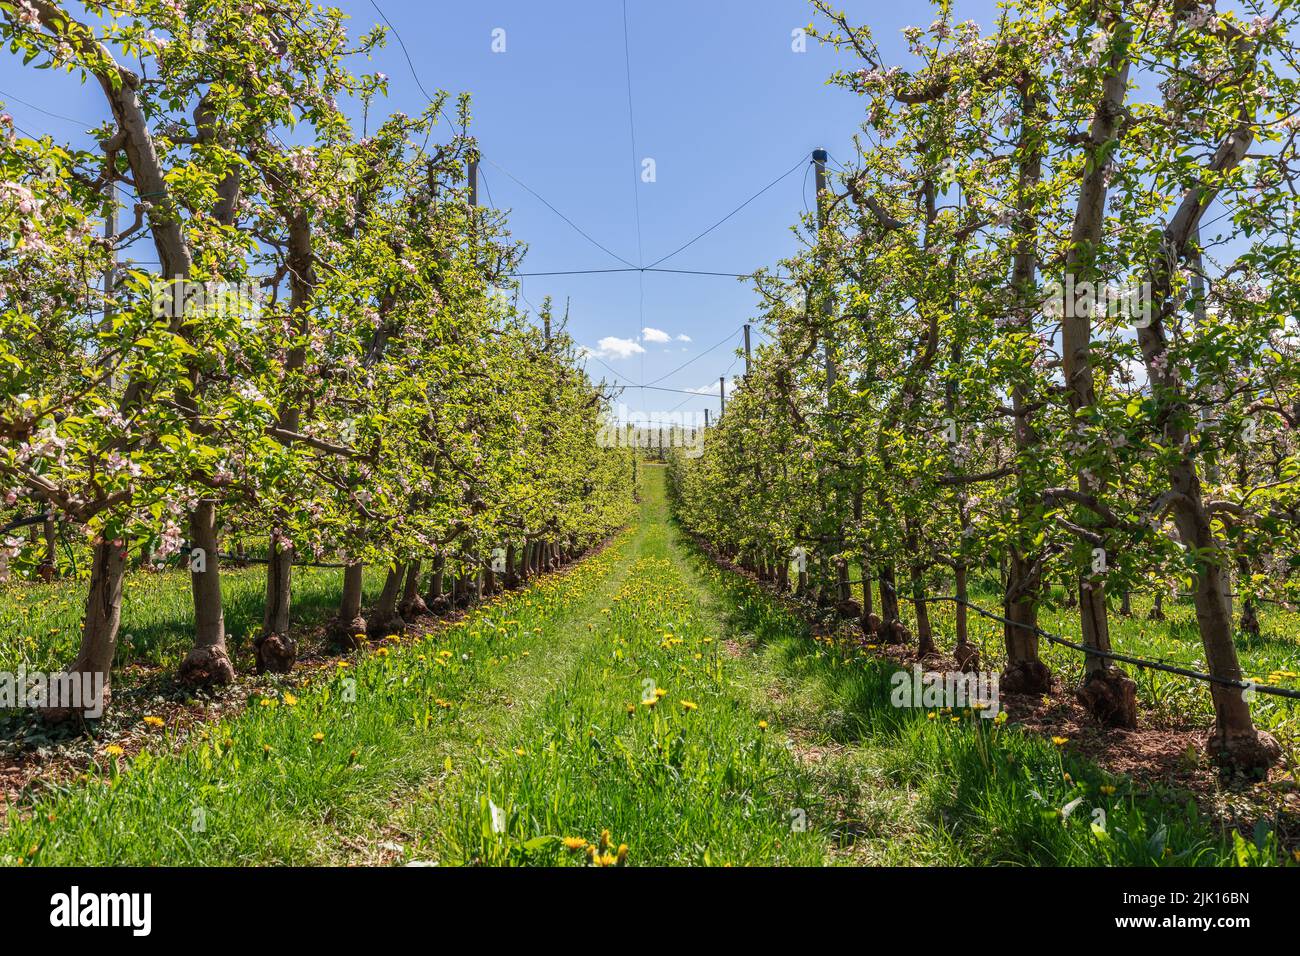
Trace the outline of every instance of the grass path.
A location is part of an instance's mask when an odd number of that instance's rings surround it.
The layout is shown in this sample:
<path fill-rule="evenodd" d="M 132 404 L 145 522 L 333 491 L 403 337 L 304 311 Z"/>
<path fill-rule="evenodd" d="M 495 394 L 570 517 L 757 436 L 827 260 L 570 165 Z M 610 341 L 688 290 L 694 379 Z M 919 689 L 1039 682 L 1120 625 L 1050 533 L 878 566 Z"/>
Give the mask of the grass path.
<path fill-rule="evenodd" d="M 892 665 L 866 655 L 860 648 L 812 638 L 806 626 L 751 583 L 700 558 L 667 520 L 662 471 L 647 466 L 647 500 L 629 574 L 580 647 L 527 713 L 491 738 L 481 738 L 462 766 L 398 810 L 394 825 L 424 859 L 455 864 L 616 864 L 622 845 L 632 864 L 1205 864 L 1237 861 L 1229 841 L 1208 828 L 1177 795 L 1144 795 L 1050 742 L 965 711 L 897 709 L 889 705 Z M 1242 861 L 1267 858 L 1248 847 L 1239 849 Z"/>
<path fill-rule="evenodd" d="M 715 567 L 686 543 L 668 518 L 663 470 L 648 465 L 640 523 L 605 551 L 554 577 L 477 609 L 466 620 L 364 655 L 300 694 L 268 694 L 179 752 L 115 762 L 12 813 L 0 838 L 0 862 L 113 864 L 394 863 L 569 865 L 938 864 L 1194 864 L 1264 861 L 1270 854 L 1214 834 L 1176 794 L 1144 795 L 1050 742 L 966 711 L 900 709 L 889 705 L 892 666 L 852 643 L 813 638 L 804 623 L 751 582 Z"/>

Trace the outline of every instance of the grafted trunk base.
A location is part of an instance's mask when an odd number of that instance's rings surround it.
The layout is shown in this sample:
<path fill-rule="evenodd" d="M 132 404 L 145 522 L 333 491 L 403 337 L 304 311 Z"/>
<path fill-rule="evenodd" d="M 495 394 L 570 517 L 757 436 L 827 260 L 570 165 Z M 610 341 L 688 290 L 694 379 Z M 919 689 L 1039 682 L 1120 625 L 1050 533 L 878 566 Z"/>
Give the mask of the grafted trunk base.
<path fill-rule="evenodd" d="M 177 679 L 180 684 L 192 688 L 223 686 L 230 684 L 235 678 L 235 671 L 225 647 L 215 646 L 193 648 L 183 660 L 178 670 Z"/>
<path fill-rule="evenodd" d="M 835 607 L 838 614 L 842 617 L 848 619 L 856 619 L 861 617 L 862 613 L 862 609 L 858 602 L 851 599 L 846 599 L 838 602 Z"/>
<path fill-rule="evenodd" d="M 45 723 L 54 726 L 59 726 L 72 722 L 77 722 L 83 725 L 89 719 L 86 715 L 86 708 L 44 706 L 37 708 L 36 712 Z M 102 691 L 99 704 L 101 715 L 108 712 L 111 702 L 112 696 L 110 688 L 106 681 Z M 69 672 L 80 678 L 81 672 L 74 670 Z M 88 702 L 92 709 L 94 702 Z"/>
<path fill-rule="evenodd" d="M 1249 729 L 1223 731 L 1217 728 L 1207 736 L 1205 747 L 1207 754 L 1224 775 L 1242 777 L 1249 780 L 1267 780 L 1268 770 L 1280 760 L 1282 751 L 1279 742 L 1267 732 Z"/>
<path fill-rule="evenodd" d="M 980 666 L 980 651 L 975 645 L 968 643 L 957 644 L 954 650 L 954 658 L 960 672 L 967 673 L 973 673 L 978 671 Z"/>
<path fill-rule="evenodd" d="M 1240 621 L 1240 631 L 1256 639 L 1261 638 L 1261 629 L 1255 604 L 1251 601 L 1247 600 L 1243 605 Z"/>
<path fill-rule="evenodd" d="M 429 609 L 422 597 L 417 595 L 408 601 L 404 601 L 399 605 L 398 612 L 401 617 L 408 622 L 412 622 L 421 617 L 429 614 Z"/>
<path fill-rule="evenodd" d="M 1039 660 L 1024 660 L 1009 665 L 999 678 L 1000 692 L 1012 694 L 1047 694 L 1052 688 L 1052 675 L 1050 669 Z"/>
<path fill-rule="evenodd" d="M 1126 673 L 1114 667 L 1096 671 L 1085 677 L 1084 681 L 1076 691 L 1076 697 L 1092 717 L 1105 726 L 1130 729 L 1137 727 L 1137 685 Z"/>
<path fill-rule="evenodd" d="M 256 666 L 257 673 L 287 673 L 291 671 L 297 659 L 297 646 L 295 641 L 286 635 L 274 633 L 260 636 L 254 642 Z"/>
<path fill-rule="evenodd" d="M 366 645 L 367 623 L 365 618 L 359 615 L 347 622 L 337 618 L 332 619 L 327 627 L 327 637 L 332 645 L 347 650 L 354 650 Z"/>
<path fill-rule="evenodd" d="M 885 624 L 882 635 L 886 643 L 893 645 L 906 645 L 912 642 L 913 636 L 910 630 L 898 620 L 892 620 Z"/>
<path fill-rule="evenodd" d="M 367 633 L 372 637 L 385 637 L 391 635 L 402 635 L 407 628 L 407 622 L 395 611 L 391 614 L 370 618 Z"/>

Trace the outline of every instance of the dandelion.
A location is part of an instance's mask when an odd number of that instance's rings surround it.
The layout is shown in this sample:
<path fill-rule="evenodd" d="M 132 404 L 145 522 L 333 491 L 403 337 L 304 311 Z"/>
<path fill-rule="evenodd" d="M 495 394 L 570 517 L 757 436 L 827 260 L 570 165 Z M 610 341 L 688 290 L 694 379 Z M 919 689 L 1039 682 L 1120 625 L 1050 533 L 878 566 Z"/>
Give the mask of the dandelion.
<path fill-rule="evenodd" d="M 1054 745 L 1058 747 L 1064 746 L 1070 739 L 1066 737 L 1054 736 L 1050 739 Z"/>
<path fill-rule="evenodd" d="M 1116 787 L 1112 785 L 1102 785 L 1099 789 L 1102 794 L 1108 796 L 1113 795 L 1116 791 Z"/>
<path fill-rule="evenodd" d="M 295 706 L 298 702 L 298 698 L 294 695 L 292 693 L 286 692 L 283 696 L 284 703 L 289 706 Z"/>
<path fill-rule="evenodd" d="M 152 715 L 146 715 L 142 721 L 145 725 L 152 727 L 159 728 L 164 726 L 165 722 L 162 718 Z"/>
<path fill-rule="evenodd" d="M 768 722 L 765 720 L 758 720 L 758 726 L 761 732 L 765 732 L 768 728 Z"/>
<path fill-rule="evenodd" d="M 668 694 L 667 690 L 662 688 L 658 688 L 653 692 L 657 698 L 662 698 Z"/>
<path fill-rule="evenodd" d="M 562 841 L 566 849 L 572 852 L 577 852 L 582 850 L 588 846 L 588 841 L 580 837 L 564 837 Z"/>
<path fill-rule="evenodd" d="M 658 697 L 651 697 L 641 701 L 642 706 L 652 708 L 656 706 L 658 702 Z"/>
<path fill-rule="evenodd" d="M 518 747 L 514 749 L 515 756 L 522 757 L 526 755 L 526 751 L 523 747 Z"/>
<path fill-rule="evenodd" d="M 612 841 L 610 831 L 607 829 L 602 829 L 600 836 L 599 847 L 601 851 L 607 850 L 610 846 Z"/>
<path fill-rule="evenodd" d="M 630 716 L 634 715 L 636 710 L 636 706 L 629 702 L 626 706 L 626 713 Z"/>
<path fill-rule="evenodd" d="M 316 743 L 320 743 L 324 741 L 325 735 L 321 732 L 317 732 L 312 735 L 312 740 Z"/>
<path fill-rule="evenodd" d="M 113 744 L 105 748 L 105 752 L 108 756 L 117 757 L 124 755 L 125 751 L 121 746 Z"/>
<path fill-rule="evenodd" d="M 627 844 L 620 844 L 617 851 L 616 858 L 618 867 L 626 864 L 629 851 L 629 848 Z"/>
<path fill-rule="evenodd" d="M 698 705 L 692 701 L 686 700 L 681 700 L 680 704 L 683 709 L 688 712 L 694 711 L 698 709 Z"/>

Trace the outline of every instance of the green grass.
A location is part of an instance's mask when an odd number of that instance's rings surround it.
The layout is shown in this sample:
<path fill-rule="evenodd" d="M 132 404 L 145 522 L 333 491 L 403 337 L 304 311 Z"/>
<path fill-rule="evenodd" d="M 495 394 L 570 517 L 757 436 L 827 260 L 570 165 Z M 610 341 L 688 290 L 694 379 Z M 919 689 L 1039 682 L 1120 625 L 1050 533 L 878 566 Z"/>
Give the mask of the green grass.
<path fill-rule="evenodd" d="M 435 743 L 455 731 L 463 707 L 492 674 L 545 642 L 544 634 L 571 616 L 588 616 L 587 600 L 621 558 L 617 546 L 562 575 L 546 579 L 527 590 L 481 606 L 464 621 L 425 637 L 391 644 L 301 691 L 297 698 L 284 694 L 257 695 L 244 712 L 210 727 L 204 737 L 172 754 L 167 740 L 131 759 L 106 758 L 84 779 L 54 786 L 10 814 L 0 841 L 0 862 L 86 865 L 301 864 L 326 859 L 338 830 L 428 779 L 443 763 Z"/>
<path fill-rule="evenodd" d="M 898 668 L 852 644 L 812 638 L 807 625 L 752 582 L 701 561 L 701 571 L 734 609 L 731 625 L 756 645 L 760 662 L 783 685 L 781 723 L 832 755 L 817 764 L 828 808 L 838 809 L 839 820 L 825 825 L 853 861 L 943 863 L 951 865 L 1227 865 L 1275 861 L 1273 836 L 1261 827 L 1257 846 L 1221 832 L 1183 795 L 1139 792 L 1128 778 L 1110 775 L 1048 740 L 966 710 L 960 712 L 896 708 L 890 704 L 890 677 Z"/>
<path fill-rule="evenodd" d="M 734 664 L 721 649 L 722 626 L 713 610 L 675 562 L 664 512 L 662 480 L 648 476 L 646 508 L 637 548 L 639 558 L 622 588 L 597 618 L 587 651 L 509 739 L 482 746 L 464 772 L 411 807 L 400 826 L 415 835 L 418 853 L 450 863 L 552 865 L 613 865 L 619 845 L 627 845 L 629 862 L 654 865 L 817 864 L 824 860 L 825 835 L 801 824 L 815 813 L 807 777 L 785 747 L 759 724 L 762 717 L 736 689 L 729 672 Z M 587 847 L 566 847 L 565 838 L 586 841 Z M 601 833 L 610 833 L 608 848 L 601 853 Z"/>
<path fill-rule="evenodd" d="M 45 584 L 19 583 L 0 590 L 0 670 L 15 671 L 20 667 L 49 672 L 67 666 L 77 653 L 84 610 L 86 581 L 70 579 Z M 123 614 L 115 666 L 120 669 L 131 665 L 176 666 L 193 644 L 193 604 L 188 572 L 130 572 L 124 585 Z M 265 599 L 265 566 L 242 569 L 222 568 L 222 594 L 229 647 L 234 655 L 251 654 L 251 638 L 261 626 Z M 292 624 L 309 625 L 324 621 L 336 611 L 342 584 L 341 570 L 303 567 L 294 569 Z M 367 601 L 377 596 L 383 582 L 384 568 L 368 568 L 366 578 Z"/>

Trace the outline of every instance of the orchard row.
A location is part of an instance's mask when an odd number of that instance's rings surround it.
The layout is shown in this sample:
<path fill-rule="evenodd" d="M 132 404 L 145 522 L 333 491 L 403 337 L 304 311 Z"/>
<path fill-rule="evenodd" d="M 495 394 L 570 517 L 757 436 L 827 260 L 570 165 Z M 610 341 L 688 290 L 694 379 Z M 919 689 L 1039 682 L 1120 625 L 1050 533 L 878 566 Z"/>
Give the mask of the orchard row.
<path fill-rule="evenodd" d="M 862 97 L 866 115 L 857 155 L 844 164 L 817 152 L 817 209 L 805 224 L 806 250 L 758 278 L 766 337 L 701 457 L 676 462 L 674 487 L 679 511 L 689 527 L 756 571 L 788 585 L 790 555 L 806 552 L 805 591 L 855 614 L 882 641 L 912 641 L 922 657 L 938 651 L 929 608 L 938 594 L 967 601 L 975 576 L 1002 589 L 1006 666 L 1003 691 L 1043 694 L 1054 677 L 1040 656 L 1038 609 L 1052 583 L 1068 585 L 1087 652 L 1079 699 L 1104 723 L 1131 726 L 1136 719 L 1136 685 L 1111 659 L 1110 600 L 1142 592 L 1192 599 L 1216 717 L 1207 752 L 1224 767 L 1258 776 L 1279 759 L 1278 742 L 1254 726 L 1233 632 L 1258 635 L 1257 607 L 1300 593 L 1300 465 L 1295 428 L 1300 424 L 1300 258 L 1296 257 L 1300 30 L 1294 3 L 1246 3 L 1247 17 L 1193 1 L 1010 2 L 992 32 L 953 21 L 943 3 L 933 25 L 905 31 L 915 60 L 910 69 L 882 62 L 872 33 L 818 0 L 819 36 L 853 60 L 833 83 Z M 957 660 L 968 668 L 978 661 L 959 602 L 955 636 Z M 900 605 L 911 602 L 916 634 L 900 623 Z M 867 606 L 849 601 L 860 572 Z"/>
<path fill-rule="evenodd" d="M 0 39 L 33 70 L 66 71 L 100 90 L 111 115 L 83 148 L 26 132 L 0 118 L 0 527 L 40 514 L 79 534 L 92 553 L 80 650 L 69 673 L 110 675 L 120 623 L 124 579 L 135 563 L 183 562 L 192 579 L 195 636 L 178 677 L 194 686 L 232 679 L 221 604 L 221 557 L 236 541 L 265 540 L 266 614 L 255 644 L 260 669 L 291 668 L 297 649 L 289 628 L 295 563 L 338 562 L 347 567 L 332 635 L 344 645 L 400 627 L 402 617 L 515 582 L 582 552 L 627 522 L 632 504 L 632 458 L 596 445 L 606 400 L 577 364 L 575 347 L 545 301 L 533 322 L 505 294 L 522 252 L 499 215 L 476 207 L 468 103 L 440 97 L 419 115 L 383 114 L 387 77 L 351 69 L 386 40 L 382 29 L 349 37 L 342 13 L 299 0 L 269 4 L 214 0 L 140 0 L 88 7 L 84 22 L 51 0 L 0 2 Z M 53 570 L 46 544 L 12 529 L 0 541 L 0 567 L 10 578 Z M 391 568 L 371 620 L 361 616 L 362 569 L 367 562 Z"/>

